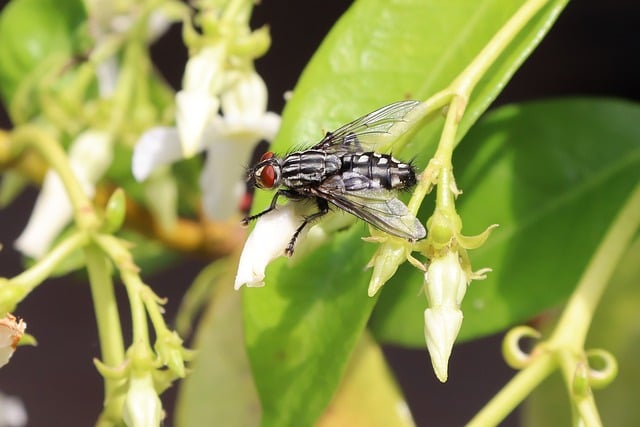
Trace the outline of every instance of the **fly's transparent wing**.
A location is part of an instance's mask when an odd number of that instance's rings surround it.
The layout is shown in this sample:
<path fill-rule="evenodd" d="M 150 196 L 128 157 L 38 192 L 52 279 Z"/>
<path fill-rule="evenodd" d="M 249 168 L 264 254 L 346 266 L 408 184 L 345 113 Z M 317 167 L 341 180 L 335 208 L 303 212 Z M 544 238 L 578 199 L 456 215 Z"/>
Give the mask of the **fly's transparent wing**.
<path fill-rule="evenodd" d="M 346 211 L 363 220 L 386 233 L 413 241 L 426 237 L 426 230 L 417 218 L 413 216 L 405 204 L 395 197 L 394 193 L 382 188 L 345 191 L 333 186 L 321 185 L 311 191 L 316 195 L 325 199 L 339 208 Z"/>
<path fill-rule="evenodd" d="M 420 101 L 410 100 L 406 100 L 387 105 L 347 124 L 332 132 L 328 132 L 322 140 L 312 148 L 323 150 L 329 153 L 345 154 L 351 152 L 376 151 L 376 146 L 383 142 L 383 136 L 388 133 L 393 125 L 404 120 L 408 113 L 421 103 Z"/>

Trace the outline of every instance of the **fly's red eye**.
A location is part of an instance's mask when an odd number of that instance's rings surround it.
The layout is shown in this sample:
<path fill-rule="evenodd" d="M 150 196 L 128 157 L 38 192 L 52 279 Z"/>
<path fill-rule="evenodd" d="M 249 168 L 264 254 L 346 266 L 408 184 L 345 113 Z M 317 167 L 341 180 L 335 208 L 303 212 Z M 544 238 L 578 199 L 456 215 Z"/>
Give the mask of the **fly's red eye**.
<path fill-rule="evenodd" d="M 273 157 L 274 155 L 274 153 L 272 152 L 265 152 L 261 157 L 260 162 L 264 161 Z"/>
<path fill-rule="evenodd" d="M 274 167 L 271 165 L 266 165 L 260 173 L 260 180 L 264 188 L 270 188 L 274 186 L 275 181 L 276 177 L 276 173 Z M 264 155 L 263 158 L 264 161 Z"/>

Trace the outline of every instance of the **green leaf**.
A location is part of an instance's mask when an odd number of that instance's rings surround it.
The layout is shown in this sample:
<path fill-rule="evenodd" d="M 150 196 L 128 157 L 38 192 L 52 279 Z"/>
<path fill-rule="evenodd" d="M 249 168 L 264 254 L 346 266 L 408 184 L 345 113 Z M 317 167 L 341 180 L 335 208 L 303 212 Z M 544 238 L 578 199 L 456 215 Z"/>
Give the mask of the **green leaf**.
<path fill-rule="evenodd" d="M 242 338 L 242 319 L 240 305 L 240 294 L 233 289 L 231 277 L 233 273 L 227 271 L 224 277 L 220 278 L 209 307 L 199 324 L 195 344 L 198 351 L 197 359 L 189 366 L 193 371 L 181 384 L 177 402 L 175 424 L 180 427 L 195 427 L 211 425 L 252 427 L 259 425 L 260 409 L 257 394 L 253 384 Z"/>
<path fill-rule="evenodd" d="M 415 425 L 408 411 L 401 410 L 407 405 L 399 390 L 387 365 L 381 349 L 368 333 L 364 333 L 359 341 L 348 364 L 344 378 L 329 407 L 317 423 L 315 427 L 354 426 L 381 427 L 411 427 Z"/>
<path fill-rule="evenodd" d="M 284 113 L 282 128 L 274 144 L 274 150 L 283 152 L 292 146 L 308 146 L 321 139 L 324 131 L 332 129 L 386 104 L 405 98 L 425 99 L 446 87 L 464 69 L 519 6 L 516 2 L 501 0 L 478 1 L 458 0 L 449 2 L 412 0 L 390 2 L 381 0 L 362 0 L 355 3 L 336 24 L 304 72 Z M 334 241 L 292 266 L 281 260 L 268 268 L 265 288 L 244 290 L 245 333 L 251 363 L 264 411 L 263 425 L 312 425 L 323 411 L 337 387 L 349 356 L 371 312 L 375 300 L 366 297 L 369 274 L 363 271 L 375 247 L 359 241 L 366 228 L 360 225 L 336 236 Z M 544 8 L 525 30 L 523 34 L 496 64 L 491 77 L 481 80 L 469 103 L 464 125 L 470 126 L 505 85 L 513 72 L 540 40 L 566 1 L 557 1 Z M 424 167 L 435 146 L 442 123 L 438 119 L 422 130 L 404 152 L 407 157 L 416 157 L 418 165 Z M 266 206 L 272 195 L 258 191 L 255 206 L 259 210 Z"/>
<path fill-rule="evenodd" d="M 12 99 L 15 91 L 23 80 L 48 58 L 57 55 L 70 58 L 74 51 L 78 29 L 86 19 L 83 2 L 79 0 L 12 0 L 2 11 L 0 15 L 0 94 L 7 103 Z"/>
<path fill-rule="evenodd" d="M 464 192 L 457 202 L 467 235 L 477 233 L 492 223 L 500 224 L 483 247 L 469 252 L 474 268 L 493 268 L 487 280 L 472 283 L 463 302 L 464 322 L 458 339 L 465 340 L 497 332 L 527 319 L 545 309 L 561 303 L 570 294 L 608 227 L 640 177 L 640 106 L 625 101 L 598 99 L 564 99 L 509 106 L 496 110 L 469 132 L 456 152 L 454 163 L 458 185 Z M 424 347 L 423 316 L 426 300 L 417 296 L 422 281 L 411 268 L 403 266 L 384 290 L 371 322 L 375 333 L 380 340 L 416 347 Z"/>

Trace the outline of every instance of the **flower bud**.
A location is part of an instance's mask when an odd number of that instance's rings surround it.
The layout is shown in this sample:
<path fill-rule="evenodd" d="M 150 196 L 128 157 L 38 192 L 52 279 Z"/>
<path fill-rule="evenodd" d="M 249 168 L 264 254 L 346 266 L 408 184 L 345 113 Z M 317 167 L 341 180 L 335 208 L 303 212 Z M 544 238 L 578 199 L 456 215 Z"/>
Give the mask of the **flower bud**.
<path fill-rule="evenodd" d="M 444 256 L 433 259 L 425 274 L 425 291 L 428 301 L 429 307 L 424 314 L 426 343 L 431 356 L 432 364 L 437 377 L 440 381 L 445 382 L 448 376 L 448 361 L 454 343 L 461 327 L 463 316 L 460 305 L 465 294 L 469 281 L 468 275 L 461 265 L 457 251 L 448 251 Z"/>
<path fill-rule="evenodd" d="M 123 410 L 123 419 L 128 427 L 153 427 L 160 426 L 163 416 L 163 412 L 161 402 L 153 385 L 153 380 L 150 372 L 140 376 L 131 376 L 129 386 L 125 399 Z"/>

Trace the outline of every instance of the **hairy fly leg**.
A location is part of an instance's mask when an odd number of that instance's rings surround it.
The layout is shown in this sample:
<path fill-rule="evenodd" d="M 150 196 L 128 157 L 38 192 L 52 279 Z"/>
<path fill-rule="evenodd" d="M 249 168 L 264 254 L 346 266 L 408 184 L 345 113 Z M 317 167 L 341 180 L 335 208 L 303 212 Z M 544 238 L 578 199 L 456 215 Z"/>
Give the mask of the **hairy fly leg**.
<path fill-rule="evenodd" d="M 293 255 L 295 244 L 297 239 L 299 235 L 306 226 L 310 223 L 314 221 L 328 213 L 329 209 L 328 203 L 325 199 L 318 197 L 315 198 L 319 211 L 305 217 L 303 222 L 297 229 L 293 235 L 284 253 L 289 257 Z"/>

